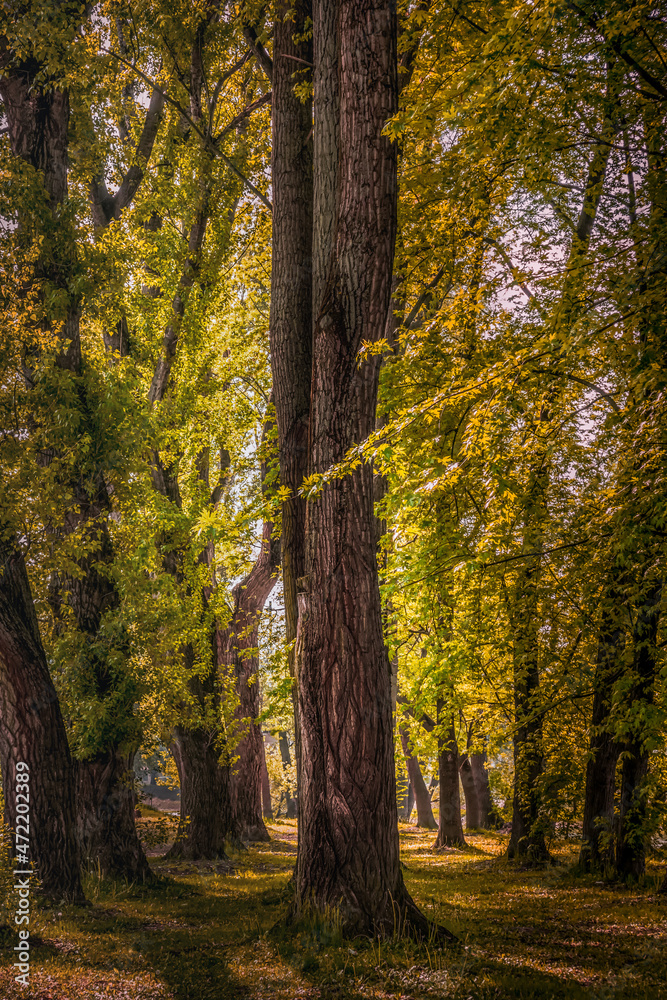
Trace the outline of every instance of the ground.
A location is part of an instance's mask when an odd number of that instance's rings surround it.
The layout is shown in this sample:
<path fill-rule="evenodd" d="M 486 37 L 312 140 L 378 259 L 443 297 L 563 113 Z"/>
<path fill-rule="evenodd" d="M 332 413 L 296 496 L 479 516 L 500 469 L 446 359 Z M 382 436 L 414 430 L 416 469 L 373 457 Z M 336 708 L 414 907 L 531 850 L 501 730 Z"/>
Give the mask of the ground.
<path fill-rule="evenodd" d="M 401 826 L 402 854 L 408 888 L 424 911 L 460 936 L 461 947 L 452 949 L 400 940 L 379 943 L 364 939 L 342 941 L 334 928 L 312 923 L 289 935 L 281 927 L 296 850 L 296 824 L 281 820 L 269 826 L 272 841 L 233 856 L 232 864 L 164 862 L 158 847 L 151 850 L 153 869 L 164 879 L 152 886 L 110 884 L 88 875 L 86 886 L 89 908 L 33 909 L 30 991 L 14 983 L 8 955 L 14 942 L 3 941 L 4 966 L 0 967 L 0 997 L 7 1000 L 29 996 L 38 1000 L 294 1000 L 298 998 L 397 998 L 456 998 L 460 1000 L 530 1000 L 534 999 L 667 1000 L 667 925 L 667 899 L 656 894 L 661 871 L 652 866 L 644 886 L 631 888 L 576 877 L 570 867 L 576 856 L 576 844 L 564 842 L 552 846 L 560 863 L 537 871 L 510 866 L 501 858 L 507 838 L 499 834 L 469 836 L 468 850 L 433 853 L 434 833 Z"/>

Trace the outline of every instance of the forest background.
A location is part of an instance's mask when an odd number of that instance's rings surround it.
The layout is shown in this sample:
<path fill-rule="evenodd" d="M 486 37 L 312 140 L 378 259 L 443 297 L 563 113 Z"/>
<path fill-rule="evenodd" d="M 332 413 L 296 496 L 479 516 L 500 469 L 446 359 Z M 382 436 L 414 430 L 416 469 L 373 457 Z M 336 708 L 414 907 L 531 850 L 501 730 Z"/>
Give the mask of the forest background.
<path fill-rule="evenodd" d="M 358 530 L 380 579 L 383 675 L 395 718 L 386 765 L 378 768 L 378 802 L 397 812 L 412 788 L 421 826 L 438 826 L 437 846 L 463 845 L 459 775 L 470 829 L 512 822 L 508 857 L 544 863 L 557 833 L 581 839 L 580 870 L 642 882 L 648 852 L 663 851 L 667 797 L 663 591 L 666 510 L 665 321 L 667 27 L 663 11 L 645 2 L 399 3 L 395 79 L 359 98 L 384 161 L 397 163 L 397 226 L 356 233 L 385 280 L 364 327 L 347 340 L 348 413 L 364 397 L 356 422 L 336 424 L 320 318 L 310 298 L 325 295 L 326 177 L 358 219 L 369 189 L 326 159 L 326 18 L 335 12 L 342 49 L 360 23 L 382 25 L 389 5 L 170 3 L 43 3 L 4 6 L 2 30 L 0 449 L 0 751 L 4 789 L 13 785 L 17 760 L 30 762 L 33 784 L 33 854 L 46 895 L 81 900 L 80 859 L 109 875 L 148 879 L 151 870 L 136 831 L 131 773 L 134 756 L 169 746 L 180 777 L 182 818 L 172 857 L 222 858 L 226 844 L 266 839 L 260 788 L 266 765 L 262 729 L 278 738 L 269 767 L 291 816 L 299 799 L 302 856 L 327 869 L 309 834 L 317 808 L 307 719 L 316 712 L 373 716 L 353 660 L 331 703 L 309 682 L 313 637 L 297 623 L 318 620 L 311 574 L 327 570 L 359 635 L 369 630 L 362 576 L 319 567 L 311 549 L 352 496 L 369 518 Z M 388 917 L 373 893 L 350 904 L 365 854 L 361 848 L 339 885 L 302 884 L 322 905 L 341 904 L 351 929 L 382 926 Z M 376 834 L 342 785 L 336 791 L 351 809 L 353 835 L 331 822 L 331 837 L 368 846 Z M 355 771 L 358 747 L 343 740 L 322 773 Z M 343 163 L 364 163 L 364 129 L 341 152 Z M 434 817 L 422 773 L 438 778 L 438 821 Z M 5 793 L 5 823 L 17 826 L 13 798 Z M 302 263 L 313 231 L 315 265 Z"/>

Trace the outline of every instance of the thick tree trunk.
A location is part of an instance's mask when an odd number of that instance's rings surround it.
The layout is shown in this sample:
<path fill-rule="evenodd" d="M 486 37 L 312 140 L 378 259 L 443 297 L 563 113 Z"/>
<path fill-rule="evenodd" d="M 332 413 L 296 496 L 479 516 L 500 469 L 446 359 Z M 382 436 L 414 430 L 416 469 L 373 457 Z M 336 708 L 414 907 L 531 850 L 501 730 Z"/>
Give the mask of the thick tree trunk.
<path fill-rule="evenodd" d="M 294 93 L 295 82 L 303 79 L 304 66 L 313 62 L 312 45 L 309 41 L 294 42 L 294 35 L 307 35 L 306 24 L 312 13 L 311 0 L 277 0 L 274 27 L 272 85 L 272 272 L 269 328 L 272 370 L 279 444 L 280 483 L 291 492 L 282 505 L 282 571 L 287 643 L 295 641 L 297 628 L 297 580 L 305 573 L 305 530 L 306 502 L 297 492 L 308 470 L 308 438 L 312 361 L 312 283 L 313 181 L 312 105 Z M 299 781 L 299 722 L 294 687 L 295 739 L 297 750 L 297 798 Z M 294 676 L 294 650 L 289 653 L 289 672 Z"/>
<path fill-rule="evenodd" d="M 5 819 L 15 828 L 17 819 L 14 789 L 17 762 L 22 761 L 30 767 L 30 834 L 29 857 L 36 863 L 43 893 L 55 899 L 82 901 L 75 817 L 75 776 L 57 696 L 46 662 L 23 556 L 14 540 L 14 531 L 3 519 L 0 523 L 0 751 L 5 798 Z M 47 300 L 43 301 L 43 315 L 34 323 L 41 335 L 54 329 L 57 339 L 56 366 L 70 370 L 80 365 L 79 309 L 69 290 L 76 250 L 69 225 L 59 210 L 67 195 L 69 93 L 53 85 L 41 63 L 28 52 L 23 61 L 17 60 L 5 36 L 0 39 L 0 92 L 13 155 L 31 167 L 43 185 L 43 206 L 39 192 L 17 207 L 20 246 L 26 247 L 32 233 L 39 233 L 40 245 L 34 265 L 27 265 L 26 281 L 50 286 L 53 298 L 68 305 L 64 323 L 53 325 Z M 77 9 L 68 26 L 73 37 L 79 18 Z M 24 376 L 30 384 L 34 376 L 26 362 Z M 63 19 L 61 27 L 66 30 L 69 23 Z"/>
<path fill-rule="evenodd" d="M 306 573 L 301 585 L 296 653 L 300 728 L 300 826 L 296 873 L 296 914 L 338 908 L 345 933 L 382 933 L 395 930 L 397 920 L 425 932 L 428 926 L 407 893 L 400 870 L 396 804 L 390 667 L 384 643 L 377 565 L 372 468 L 366 464 L 344 478 L 329 482 L 308 506 L 306 518 Z M 387 0 L 320 0 L 314 6 L 315 86 L 314 96 L 315 214 L 319 227 L 333 220 L 323 237 L 316 235 L 314 286 L 316 293 L 310 428 L 311 472 L 322 473 L 343 458 L 349 446 L 364 439 L 374 427 L 378 369 L 376 360 L 358 366 L 357 355 L 362 340 L 375 341 L 382 337 L 390 298 L 396 207 L 396 150 L 381 131 L 396 107 L 396 14 Z M 331 102 L 340 81 L 340 112 Z M 331 144 L 339 136 L 340 156 Z"/>
<path fill-rule="evenodd" d="M 133 764 L 134 752 L 125 753 L 116 749 L 99 755 L 95 759 L 77 762 L 77 817 L 83 862 L 98 868 L 103 876 L 114 876 L 143 881 L 151 877 L 150 868 L 136 831 Z"/>
<path fill-rule="evenodd" d="M 226 666 L 234 672 L 239 700 L 235 715 L 245 728 L 245 734 L 236 748 L 238 759 L 231 779 L 232 809 L 236 827 L 242 839 L 252 841 L 266 841 L 270 838 L 263 821 L 261 779 L 263 755 L 263 736 L 257 720 L 260 712 L 259 660 L 255 651 L 257 647 L 259 619 L 267 599 L 276 582 L 277 569 L 280 563 L 280 541 L 272 537 L 273 525 L 267 521 L 264 525 L 261 551 L 250 573 L 233 590 L 235 606 L 231 621 L 224 633 L 219 633 L 218 663 Z"/>
<path fill-rule="evenodd" d="M 233 831 L 232 823 L 230 785 L 230 768 L 219 764 L 220 748 L 215 735 L 201 728 L 188 729 L 178 725 L 173 732 L 172 750 L 179 774 L 181 794 L 179 828 L 176 840 L 166 857 L 194 860 L 226 858 L 225 840 Z"/>
<path fill-rule="evenodd" d="M 56 212 L 67 196 L 69 101 L 67 92 L 47 88 L 43 91 L 30 81 L 39 68 L 33 60 L 23 71 L 2 80 L 0 86 L 8 112 L 13 147 L 16 155 L 28 161 L 42 176 L 55 224 L 46 228 L 42 257 L 37 266 L 37 277 L 54 285 L 68 298 L 68 316 L 58 333 L 61 346 L 55 361 L 58 367 L 72 376 L 69 386 L 79 422 L 79 436 L 86 438 L 85 429 L 94 436 L 90 423 L 90 409 L 80 377 L 82 360 L 79 321 L 80 305 L 72 296 L 69 287 L 76 264 L 76 247 L 74 235 Z M 76 573 L 53 573 L 49 586 L 49 597 L 58 630 L 61 626 L 62 603 L 66 603 L 73 610 L 77 628 L 96 643 L 96 657 L 89 665 L 95 678 L 98 695 L 103 698 L 112 688 L 114 671 L 110 671 L 99 634 L 102 615 L 118 605 L 118 596 L 111 580 L 99 567 L 112 564 L 113 552 L 107 526 L 110 504 L 102 470 L 82 472 L 82 460 L 75 455 L 68 481 L 60 484 L 71 492 L 71 504 L 63 523 L 50 527 L 57 536 L 65 536 L 80 532 L 80 544 L 86 555 L 78 559 Z M 126 835 L 130 839 L 114 862 L 110 860 L 108 845 L 99 858 L 102 867 L 134 878 L 138 871 L 136 863 L 130 860 L 127 871 L 121 872 L 123 858 L 144 857 L 135 831 L 133 809 Z M 79 813 L 91 808 L 90 816 L 78 816 L 84 829 L 101 829 L 94 797 L 83 796 L 78 806 Z M 119 802 L 123 796 L 123 787 L 113 790 L 105 787 L 105 798 Z M 111 760 L 123 755 L 113 739 L 107 753 Z M 110 781 L 127 770 L 113 766 L 104 773 Z M 43 462 L 47 464 L 54 458 L 54 452 L 45 449 Z M 95 838 L 85 845 L 93 851 L 100 842 Z M 51 319 L 47 314 L 43 324 L 51 326 Z M 84 463 L 89 466 L 90 456 L 87 452 Z M 121 844 L 122 837 L 112 842 Z"/>
<path fill-rule="evenodd" d="M 28 859 L 35 865 L 42 893 L 53 899 L 82 902 L 79 847 L 76 828 L 74 771 L 57 695 L 48 671 L 23 556 L 6 537 L 0 536 L 0 758 L 5 806 L 4 820 L 13 829 L 17 829 L 16 795 L 17 763 L 28 764 L 30 777 L 28 785 L 30 815 Z"/>
<path fill-rule="evenodd" d="M 470 761 L 477 794 L 479 826 L 480 829 L 490 829 L 494 824 L 494 808 L 491 793 L 488 771 L 486 766 L 487 760 L 486 751 L 470 755 Z"/>
<path fill-rule="evenodd" d="M 616 865 L 619 876 L 638 878 L 645 873 L 645 847 L 646 791 L 644 783 L 648 770 L 648 752 L 645 745 L 645 712 L 638 712 L 631 737 L 621 748 L 625 751 L 622 767 L 620 804 L 616 852 Z M 634 683 L 627 701 L 629 706 L 645 706 L 647 710 L 653 701 L 656 666 L 656 644 L 663 584 L 661 578 L 648 586 L 645 598 L 637 612 L 633 638 L 634 644 L 633 665 Z"/>
<path fill-rule="evenodd" d="M 606 728 L 611 710 L 614 684 L 623 670 L 624 629 L 618 624 L 619 604 L 613 591 L 608 596 L 610 604 L 604 607 L 598 643 L 591 725 L 590 756 L 587 764 L 580 864 L 584 870 L 606 869 L 614 864 L 614 803 L 617 762 L 621 748 Z"/>
<path fill-rule="evenodd" d="M 60 628 L 63 594 L 74 615 L 77 627 L 96 648 L 96 655 L 89 666 L 99 700 L 113 705 L 113 718 L 107 720 L 107 740 L 90 759 L 77 760 L 78 818 L 83 860 L 90 866 L 98 866 L 103 875 L 145 880 L 151 873 L 136 830 L 133 796 L 133 759 L 138 745 L 129 748 L 123 733 L 136 728 L 132 697 L 123 704 L 116 694 L 114 678 L 118 677 L 118 671 L 109 668 L 109 661 L 115 656 L 125 657 L 126 651 L 104 641 L 101 629 L 104 615 L 119 606 L 119 596 L 113 581 L 99 569 L 113 563 L 114 553 L 106 522 L 111 507 L 103 476 L 98 473 L 92 490 L 81 481 L 73 486 L 74 505 L 67 517 L 64 534 L 80 531 L 89 541 L 87 555 L 78 561 L 79 574 L 54 574 L 50 582 L 50 597 L 56 628 Z M 126 684 L 126 676 L 120 674 L 120 684 Z"/>
<path fill-rule="evenodd" d="M 401 741 L 409 778 L 409 788 L 413 788 L 414 801 L 416 802 L 418 819 L 416 826 L 427 829 L 437 829 L 438 825 L 434 819 L 429 792 L 425 784 L 418 759 L 410 752 L 408 734 L 405 727 L 400 727 L 400 733 Z"/>
<path fill-rule="evenodd" d="M 458 750 L 453 719 L 450 722 L 447 741 L 439 740 L 439 816 L 438 833 L 433 849 L 454 846 L 466 846 L 462 827 L 459 782 L 459 765 Z"/>

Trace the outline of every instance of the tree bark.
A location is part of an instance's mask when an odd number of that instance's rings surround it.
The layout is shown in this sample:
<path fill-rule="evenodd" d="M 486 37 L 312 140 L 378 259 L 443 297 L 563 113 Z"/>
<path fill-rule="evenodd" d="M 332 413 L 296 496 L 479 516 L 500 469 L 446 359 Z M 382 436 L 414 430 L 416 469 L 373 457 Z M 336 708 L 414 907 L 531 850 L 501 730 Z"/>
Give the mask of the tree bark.
<path fill-rule="evenodd" d="M 470 756 L 467 753 L 461 760 L 459 771 L 465 799 L 466 817 L 466 830 L 472 830 L 479 829 L 481 825 L 480 818 L 480 809 L 477 789 Z"/>
<path fill-rule="evenodd" d="M 616 865 L 618 874 L 623 877 L 639 878 L 645 872 L 645 845 L 646 791 L 643 786 L 648 770 L 649 755 L 645 745 L 644 713 L 640 712 L 637 720 L 633 723 L 631 737 L 620 747 L 625 753 L 622 765 L 620 804 L 616 851 Z M 628 705 L 650 706 L 654 699 L 654 685 L 656 669 L 656 643 L 660 614 L 663 582 L 661 578 L 648 585 L 646 594 L 637 613 L 633 638 L 634 644 L 633 663 L 634 683 L 628 698 Z"/>
<path fill-rule="evenodd" d="M 218 663 L 232 669 L 235 676 L 239 703 L 236 710 L 236 717 L 246 728 L 246 732 L 235 750 L 239 758 L 231 779 L 232 809 L 237 829 L 242 839 L 252 841 L 268 841 L 270 837 L 264 823 L 262 812 L 262 788 L 263 736 L 257 720 L 260 711 L 259 660 L 257 653 L 259 619 L 267 599 L 276 582 L 276 575 L 280 562 L 280 540 L 272 537 L 273 523 L 265 522 L 260 553 L 249 575 L 235 587 L 233 592 L 234 610 L 230 623 L 224 633 L 219 633 Z"/>
<path fill-rule="evenodd" d="M 312 46 L 309 41 L 294 42 L 294 35 L 306 34 L 305 23 L 313 11 L 310 0 L 278 1 L 275 15 L 272 74 L 272 271 L 269 328 L 272 370 L 279 444 L 280 484 L 291 492 L 282 505 L 282 570 L 287 643 L 294 643 L 297 630 L 297 581 L 305 572 L 305 532 L 306 500 L 297 493 L 308 470 L 308 438 L 312 361 L 312 283 L 313 183 L 312 105 L 294 94 L 295 82 L 304 79 L 304 66 L 312 62 Z M 297 747 L 297 797 L 299 781 L 299 723 L 294 689 L 295 739 Z M 294 650 L 289 653 L 289 672 L 294 676 Z M 284 18 L 289 7 L 293 16 Z"/>
<path fill-rule="evenodd" d="M 262 738 L 261 765 L 262 810 L 263 819 L 273 819 L 273 812 L 270 781 L 266 761 L 264 742 Z"/>
<path fill-rule="evenodd" d="M 151 877 L 151 870 L 136 831 L 134 786 L 132 765 L 135 753 L 113 748 L 91 760 L 77 762 L 77 822 L 84 864 L 98 865 L 102 875 L 144 881 Z"/>
<path fill-rule="evenodd" d="M 486 766 L 487 760 L 486 750 L 484 752 L 470 755 L 470 761 L 477 794 L 479 826 L 480 829 L 490 829 L 494 824 L 494 808 L 491 793 L 488 771 Z"/>
<path fill-rule="evenodd" d="M 74 771 L 57 695 L 49 674 L 22 552 L 4 534 L 6 526 L 0 525 L 4 533 L 0 537 L 0 757 L 5 807 L 4 822 L 15 830 L 17 825 L 15 785 L 19 760 L 29 766 L 30 823 L 29 830 L 29 859 L 34 863 L 44 895 L 53 899 L 81 903 L 84 899 L 80 879 L 80 858 L 76 827 Z"/>
<path fill-rule="evenodd" d="M 173 732 L 172 752 L 178 769 L 181 793 L 179 829 L 176 840 L 166 857 L 192 860 L 207 859 L 226 859 L 225 840 L 232 830 L 231 796 L 230 791 L 230 768 L 219 763 L 221 749 L 214 734 L 200 727 L 189 729 L 178 725 Z"/>
<path fill-rule="evenodd" d="M 416 826 L 427 829 L 437 829 L 438 825 L 434 819 L 429 792 L 425 784 L 418 759 L 410 751 L 408 734 L 405 727 L 400 727 L 400 737 L 409 777 L 409 787 L 413 788 L 414 801 L 416 802 L 418 819 Z"/>
<path fill-rule="evenodd" d="M 295 913 L 338 908 L 345 933 L 382 933 L 395 930 L 397 920 L 425 933 L 428 925 L 405 890 L 400 869 L 396 803 L 390 666 L 384 642 L 377 566 L 372 467 L 364 465 L 342 479 L 327 483 L 308 507 L 306 518 L 306 573 L 300 582 L 298 627 L 296 644 L 300 735 L 300 826 L 296 873 Z M 313 277 L 315 322 L 309 441 L 311 473 L 322 473 L 341 460 L 350 446 L 364 439 L 374 427 L 378 369 L 377 359 L 359 366 L 356 358 L 362 340 L 375 341 L 382 337 L 390 298 L 396 210 L 396 149 L 381 132 L 397 105 L 395 9 L 385 0 L 322 0 L 314 5 L 315 86 L 314 95 L 314 216 L 317 222 Z M 331 101 L 340 84 L 340 110 Z"/>
<path fill-rule="evenodd" d="M 625 631 L 618 621 L 618 599 L 613 588 L 603 604 L 596 663 L 591 725 L 590 756 L 587 764 L 580 864 L 583 870 L 589 871 L 610 868 L 614 862 L 614 803 L 616 780 L 616 770 L 620 748 L 612 733 L 606 728 L 611 710 L 614 685 L 623 670 L 622 658 L 625 642 Z"/>
<path fill-rule="evenodd" d="M 458 751 L 453 718 L 451 718 L 449 727 L 447 741 L 439 739 L 439 818 L 438 833 L 433 849 L 454 846 L 466 846 L 462 827 L 459 782 L 459 766 Z"/>

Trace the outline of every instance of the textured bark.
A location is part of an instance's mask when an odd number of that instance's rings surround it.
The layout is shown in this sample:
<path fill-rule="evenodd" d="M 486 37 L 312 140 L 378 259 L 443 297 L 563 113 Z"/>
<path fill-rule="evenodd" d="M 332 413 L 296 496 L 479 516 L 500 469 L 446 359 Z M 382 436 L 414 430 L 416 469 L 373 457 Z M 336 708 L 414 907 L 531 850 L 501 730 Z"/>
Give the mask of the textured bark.
<path fill-rule="evenodd" d="M 377 567 L 372 468 L 366 464 L 341 480 L 328 483 L 306 509 L 306 573 L 301 582 L 296 653 L 300 728 L 300 824 L 296 874 L 296 913 L 337 907 L 346 933 L 393 932 L 397 919 L 425 933 L 428 926 L 405 890 L 399 864 L 390 667 L 384 643 Z M 377 361 L 357 366 L 357 352 L 362 340 L 375 341 L 383 336 L 390 297 L 396 210 L 396 151 L 381 130 L 397 106 L 395 13 L 387 1 L 325 0 L 314 5 L 315 80 L 314 103 L 314 217 L 327 231 L 315 237 L 313 282 L 315 322 L 309 441 L 311 472 L 325 472 L 374 428 L 378 370 Z M 340 113 L 331 102 L 340 80 Z M 339 155 L 331 151 L 330 136 L 339 136 Z"/>
<path fill-rule="evenodd" d="M 401 742 L 408 772 L 409 780 L 409 785 L 413 790 L 413 794 L 417 809 L 417 826 L 426 829 L 437 829 L 437 824 L 434 817 L 429 793 L 424 781 L 418 759 L 410 752 L 408 734 L 406 728 L 401 726 L 400 731 Z"/>
<path fill-rule="evenodd" d="M 230 768 L 221 766 L 219 762 L 221 748 L 216 741 L 215 735 L 200 727 L 189 729 L 179 725 L 174 730 L 171 749 L 178 769 L 181 793 L 179 827 L 176 841 L 166 857 L 196 860 L 226 858 L 225 841 L 232 828 L 230 784 Z"/>
<path fill-rule="evenodd" d="M 83 860 L 99 870 L 103 876 L 115 876 L 143 881 L 151 877 L 150 868 L 136 831 L 135 820 L 135 798 L 132 765 L 135 753 L 114 748 L 108 752 L 98 755 L 95 759 L 77 762 L 77 820 Z"/>
<path fill-rule="evenodd" d="M 266 601 L 274 586 L 280 561 L 280 540 L 272 538 L 273 524 L 266 522 L 263 529 L 261 551 L 250 573 L 233 590 L 234 611 L 227 629 L 218 636 L 218 662 L 232 669 L 236 679 L 236 688 L 240 699 L 235 714 L 245 727 L 245 734 L 236 748 L 238 759 L 231 781 L 232 809 L 237 829 L 242 839 L 253 841 L 266 841 L 270 839 L 263 820 L 262 809 L 262 764 L 264 759 L 263 736 L 257 720 L 260 711 L 259 660 L 257 653 L 259 620 Z"/>
<path fill-rule="evenodd" d="M 5 805 L 4 822 L 15 830 L 17 822 L 15 794 L 16 764 L 21 761 L 29 765 L 30 772 L 29 790 L 30 800 L 29 857 L 35 864 L 42 893 L 55 900 L 82 902 L 79 848 L 76 832 L 74 771 L 57 695 L 48 671 L 22 552 L 0 535 L 0 757 Z"/>
<path fill-rule="evenodd" d="M 459 785 L 459 758 L 453 718 L 450 723 L 446 740 L 439 740 L 439 815 L 438 834 L 434 845 L 435 849 L 452 846 L 465 846 L 461 817 L 461 809 Z"/>
<path fill-rule="evenodd" d="M 645 872 L 645 846 L 646 790 L 643 786 L 648 770 L 649 757 L 645 744 L 645 734 L 642 730 L 643 719 L 641 712 L 630 737 L 620 748 L 625 752 L 622 767 L 619 817 L 616 850 L 616 865 L 618 874 L 624 877 L 638 878 Z M 657 653 L 656 644 L 663 584 L 661 578 L 648 585 L 647 592 L 637 613 L 633 637 L 634 648 L 633 659 L 634 684 L 628 697 L 628 703 L 649 706 L 653 703 Z"/>
<path fill-rule="evenodd" d="M 272 118 L 272 275 L 269 331 L 279 446 L 280 483 L 292 492 L 282 508 L 282 566 L 287 642 L 296 638 L 297 618 L 297 581 L 304 573 L 305 500 L 296 494 L 308 469 L 308 436 L 312 359 L 312 279 L 313 181 L 312 106 L 295 95 L 293 86 L 303 75 L 303 66 L 297 60 L 312 61 L 312 48 L 309 42 L 294 43 L 293 36 L 304 31 L 304 21 L 311 13 L 311 3 L 305 0 L 294 3 L 277 2 L 274 32 L 272 78 L 273 101 Z M 284 20 L 288 7 L 294 11 L 293 17 Z M 289 667 L 294 671 L 294 660 L 291 654 Z"/>
<path fill-rule="evenodd" d="M 477 789 L 470 756 L 467 753 L 461 760 L 459 768 L 460 777 L 464 793 L 466 813 L 466 831 L 474 830 L 481 827 L 480 816 L 480 807 Z"/>
<path fill-rule="evenodd" d="M 264 744 L 262 739 L 261 766 L 261 779 L 262 801 L 262 814 L 264 819 L 273 819 L 273 812 L 270 781 L 268 771 L 266 764 L 266 758 Z"/>
<path fill-rule="evenodd" d="M 477 794 L 479 829 L 491 829 L 494 825 L 494 808 L 491 794 L 488 771 L 486 765 L 487 759 L 486 751 L 470 755 L 470 761 Z"/>
<path fill-rule="evenodd" d="M 606 729 L 611 709 L 614 684 L 623 670 L 624 630 L 618 622 L 618 612 L 613 592 L 607 595 L 611 603 L 603 607 L 603 618 L 600 628 L 594 682 L 594 690 L 591 725 L 590 756 L 587 764 L 580 864 L 584 870 L 606 869 L 614 864 L 614 806 L 616 771 L 620 748 L 612 733 Z"/>
<path fill-rule="evenodd" d="M 80 435 L 95 435 L 94 420 L 82 379 L 82 359 L 79 324 L 79 303 L 71 293 L 72 276 L 76 268 L 76 239 L 59 210 L 67 195 L 69 101 L 67 92 L 36 84 L 39 67 L 33 59 L 0 83 L 0 90 L 6 102 L 14 154 L 28 161 L 42 177 L 53 218 L 53 231 L 47 230 L 44 259 L 38 263 L 37 274 L 59 288 L 68 296 L 68 315 L 58 334 L 62 346 L 55 363 L 72 376 L 70 391 L 81 422 Z M 63 523 L 51 528 L 60 537 L 79 533 L 84 556 L 78 557 L 76 573 L 55 572 L 49 582 L 49 599 L 54 614 L 56 631 L 61 628 L 64 599 L 73 611 L 77 627 L 87 637 L 97 641 L 103 614 L 118 606 L 118 596 L 110 577 L 103 570 L 112 563 L 114 555 L 107 525 L 111 507 L 102 468 L 90 469 L 90 454 L 72 464 L 67 482 L 63 484 L 71 493 L 71 503 Z M 107 828 L 115 835 L 103 848 L 98 835 L 85 839 L 84 848 L 90 857 L 99 846 L 101 868 L 133 878 L 147 866 L 134 826 L 134 809 L 128 813 L 129 822 L 105 824 L 98 808 L 110 809 L 109 803 L 120 803 L 132 778 L 131 766 L 120 766 L 127 755 L 116 743 L 102 751 L 101 760 L 114 761 L 99 771 L 100 759 L 89 762 L 92 770 L 107 784 L 95 793 L 84 783 L 78 807 L 81 829 L 100 831 Z M 144 173 L 136 161 L 129 169 L 116 196 L 110 196 L 103 184 L 94 186 L 97 198 L 93 197 L 93 215 L 111 211 L 105 222 L 118 217 L 135 195 Z M 164 104 L 163 96 L 153 93 L 137 152 L 141 159 L 150 157 Z M 109 670 L 104 656 L 96 656 L 91 665 L 98 694 L 103 697 L 113 690 L 113 672 Z M 109 348 L 127 352 L 127 324 L 121 321 Z M 56 455 L 47 449 L 42 458 L 47 465 Z M 118 845 L 120 853 L 114 860 L 110 855 L 113 845 Z M 128 858 L 128 868 L 123 872 L 123 859 Z M 108 782 L 120 781 L 114 790 Z M 128 705 L 127 714 L 132 717 L 132 704 Z"/>

